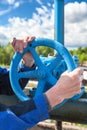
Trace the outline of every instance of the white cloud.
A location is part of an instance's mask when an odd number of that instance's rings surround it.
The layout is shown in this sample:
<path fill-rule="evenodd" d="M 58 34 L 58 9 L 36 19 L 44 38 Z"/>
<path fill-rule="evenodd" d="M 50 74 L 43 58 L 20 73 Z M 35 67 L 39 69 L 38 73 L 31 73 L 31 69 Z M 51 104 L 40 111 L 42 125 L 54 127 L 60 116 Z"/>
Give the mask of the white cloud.
<path fill-rule="evenodd" d="M 83 45 L 87 46 L 87 37 L 86 39 L 87 35 L 87 3 L 84 2 L 80 3 L 74 2 L 76 3 L 67 4 L 65 7 L 65 41 L 66 45 L 71 46 L 79 46 L 79 45 L 83 46 Z"/>
<path fill-rule="evenodd" d="M 9 8 L 5 10 L 1 10 L 0 12 L 0 16 L 1 16 L 10 12 L 11 10 L 11 8 Z"/>
<path fill-rule="evenodd" d="M 42 1 L 40 0 L 36 0 L 37 3 L 42 4 Z"/>
<path fill-rule="evenodd" d="M 52 9 L 47 10 L 49 9 L 45 6 L 40 7 L 42 8 L 36 8 L 37 13 L 34 12 L 31 19 L 27 19 L 23 18 L 15 17 L 9 19 L 9 24 L 5 26 L 0 26 L 0 35 L 4 34 L 3 41 L 3 43 L 6 42 L 4 43 L 11 41 L 13 37 L 22 38 L 22 37 L 25 38 L 27 36 L 31 35 L 35 35 L 37 37 L 47 37 L 53 39 L 54 39 L 54 6 L 52 6 Z M 81 46 L 85 45 L 87 46 L 87 12 L 87 3 L 84 2 L 80 3 L 75 2 L 75 3 L 65 5 L 65 45 L 68 46 Z M 5 38 L 4 37 L 6 37 L 6 40 L 4 41 Z M 0 41 L 2 41 L 1 39 Z"/>
<path fill-rule="evenodd" d="M 0 27 L 0 35 L 3 31 L 4 35 L 8 38 L 8 42 L 10 39 L 11 41 L 13 37 L 21 38 L 22 37 L 24 38 L 25 36 L 34 35 L 37 37 L 46 37 L 53 38 L 53 30 L 54 32 L 53 25 L 53 18 L 54 20 L 53 16 L 54 12 L 53 9 L 50 11 L 49 12 L 45 6 L 44 5 L 41 9 L 39 8 L 36 9 L 38 14 L 34 13 L 33 14 L 32 18 L 27 20 L 27 19 L 17 17 L 11 18 L 9 19 L 9 23 L 5 28 L 4 26 Z M 52 22 L 49 22 L 50 21 Z"/>
<path fill-rule="evenodd" d="M 15 2 L 14 4 L 14 8 L 15 8 L 19 7 L 21 3 L 19 2 Z"/>
<path fill-rule="evenodd" d="M 5 5 L 9 4 L 7 5 L 10 5 L 14 4 L 15 0 L 0 0 L 0 3 Z"/>
<path fill-rule="evenodd" d="M 9 4 L 12 4 L 16 1 L 14 0 L 7 0 L 8 5 Z"/>
<path fill-rule="evenodd" d="M 0 1 L 3 5 L 3 6 L 7 4 L 8 5 L 7 9 L 2 9 L 4 10 L 0 9 L 0 16 L 10 13 L 12 10 L 17 8 L 21 5 L 20 4 L 24 3 L 22 1 L 18 2 L 15 2 L 15 0 L 6 0 L 3 2 L 4 1 Z"/>

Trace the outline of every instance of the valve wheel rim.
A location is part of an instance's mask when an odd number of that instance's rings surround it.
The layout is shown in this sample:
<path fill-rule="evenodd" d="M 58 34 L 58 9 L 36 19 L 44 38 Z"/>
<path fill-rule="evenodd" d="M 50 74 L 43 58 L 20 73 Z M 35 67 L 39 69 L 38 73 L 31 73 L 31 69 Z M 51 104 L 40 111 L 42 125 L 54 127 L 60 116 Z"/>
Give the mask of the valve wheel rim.
<path fill-rule="evenodd" d="M 40 39 L 36 39 L 31 42 L 29 42 L 27 47 L 25 48 L 23 53 L 22 54 L 20 53 L 16 53 L 13 58 L 11 62 L 10 69 L 10 77 L 11 85 L 13 90 L 17 96 L 21 101 L 29 100 L 30 99 L 23 91 L 20 86 L 19 81 L 18 83 L 19 78 L 20 78 L 24 75 L 26 77 L 27 77 L 27 73 L 31 75 L 31 72 L 23 72 L 23 74 L 19 73 L 21 74 L 18 73 L 17 69 L 20 61 L 24 54 L 28 51 L 30 51 L 30 52 L 32 55 L 38 67 L 38 69 L 33 71 L 35 72 L 34 73 L 32 77 L 35 78 L 37 78 L 37 73 L 41 72 L 43 67 L 44 70 L 44 66 L 41 60 L 35 50 L 36 47 L 39 46 L 45 46 L 50 47 L 54 49 L 60 54 L 62 58 L 64 58 L 66 64 L 69 71 L 71 71 L 75 69 L 75 65 L 74 63 L 71 55 L 65 47 L 60 43 L 56 41 L 46 38 L 38 38 Z M 40 81 L 39 82 L 37 88 L 36 95 L 35 95 L 36 97 L 39 93 L 40 90 L 42 94 L 42 91 L 46 83 L 46 81 L 43 81 L 44 74 L 46 76 L 43 72 L 42 74 L 42 78 L 38 80 Z M 45 80 L 49 80 L 50 84 L 51 82 L 53 86 L 56 83 L 57 79 L 56 79 L 49 73 L 50 76 L 47 77 L 52 77 Z M 60 58 L 58 62 L 59 62 L 61 58 Z M 48 73 L 47 71 L 46 69 L 46 73 Z M 41 85 L 41 87 L 38 86 Z"/>

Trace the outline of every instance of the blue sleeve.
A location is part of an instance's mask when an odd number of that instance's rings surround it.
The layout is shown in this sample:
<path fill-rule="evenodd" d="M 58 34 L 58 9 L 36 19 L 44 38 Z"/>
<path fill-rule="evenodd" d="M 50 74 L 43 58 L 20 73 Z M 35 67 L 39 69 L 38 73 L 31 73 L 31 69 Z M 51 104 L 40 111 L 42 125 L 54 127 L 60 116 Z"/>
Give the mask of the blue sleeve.
<path fill-rule="evenodd" d="M 5 68 L 1 67 L 0 68 L 0 75 L 7 73 L 9 70 Z"/>
<path fill-rule="evenodd" d="M 19 66 L 19 70 L 26 71 L 32 70 L 35 69 L 35 66 L 31 68 L 25 66 L 22 62 L 23 61 L 20 61 Z M 7 73 L 9 70 L 9 69 L 2 67 L 0 67 L 0 75 L 3 74 Z"/>
<path fill-rule="evenodd" d="M 35 103 L 36 109 L 31 110 L 31 111 L 26 113 L 19 116 L 16 116 L 11 110 L 7 109 L 6 111 L 2 112 L 0 112 L 0 130 L 6 130 L 4 129 L 13 130 L 27 130 L 25 129 L 30 128 L 37 124 L 39 122 L 49 118 L 48 110 L 46 104 L 45 99 L 43 95 L 40 95 L 38 96 L 33 99 Z"/>

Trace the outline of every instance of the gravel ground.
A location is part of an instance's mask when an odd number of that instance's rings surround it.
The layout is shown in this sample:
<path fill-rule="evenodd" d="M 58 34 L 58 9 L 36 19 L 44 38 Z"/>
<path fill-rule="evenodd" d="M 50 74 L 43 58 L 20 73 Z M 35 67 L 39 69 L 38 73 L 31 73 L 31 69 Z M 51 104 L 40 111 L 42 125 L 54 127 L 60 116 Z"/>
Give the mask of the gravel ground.
<path fill-rule="evenodd" d="M 42 122 L 41 122 L 36 126 L 30 129 L 27 130 L 58 130 L 58 129 L 55 124 L 56 123 L 50 123 L 50 120 Z M 62 129 L 63 130 L 87 130 L 87 127 L 78 126 L 77 127 L 75 123 L 69 123 L 65 122 L 64 124 L 63 122 Z"/>

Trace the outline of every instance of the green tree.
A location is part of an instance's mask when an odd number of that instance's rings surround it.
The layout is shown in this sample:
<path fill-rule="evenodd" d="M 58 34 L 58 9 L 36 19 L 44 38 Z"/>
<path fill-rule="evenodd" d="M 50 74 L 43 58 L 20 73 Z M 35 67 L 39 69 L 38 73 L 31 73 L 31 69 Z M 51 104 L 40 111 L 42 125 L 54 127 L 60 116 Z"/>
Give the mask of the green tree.
<path fill-rule="evenodd" d="M 9 65 L 10 65 L 11 60 L 14 54 L 14 51 L 10 43 L 9 43 L 5 46 L 0 46 L 0 64 Z M 87 47 L 83 48 L 84 47 L 79 47 L 77 50 L 73 49 L 75 50 L 70 50 L 71 55 L 74 56 L 74 55 L 78 56 L 79 60 L 80 65 L 81 64 L 85 61 L 87 61 Z M 38 54 L 41 55 L 45 56 L 52 55 L 53 57 L 54 53 L 54 49 L 49 47 L 44 46 L 40 46 L 36 48 Z"/>
<path fill-rule="evenodd" d="M 85 61 L 87 61 L 87 47 L 80 47 L 76 50 L 70 50 L 70 54 L 71 52 L 72 56 L 75 55 L 77 55 L 79 59 L 79 64 L 81 64 Z"/>
<path fill-rule="evenodd" d="M 54 50 L 52 48 L 44 46 L 40 46 L 36 48 L 37 51 L 39 55 L 42 55 L 47 57 L 49 55 L 54 55 Z"/>
<path fill-rule="evenodd" d="M 0 64 L 6 65 L 10 65 L 10 63 L 14 53 L 13 49 L 10 43 L 8 43 L 7 46 L 0 46 Z"/>

